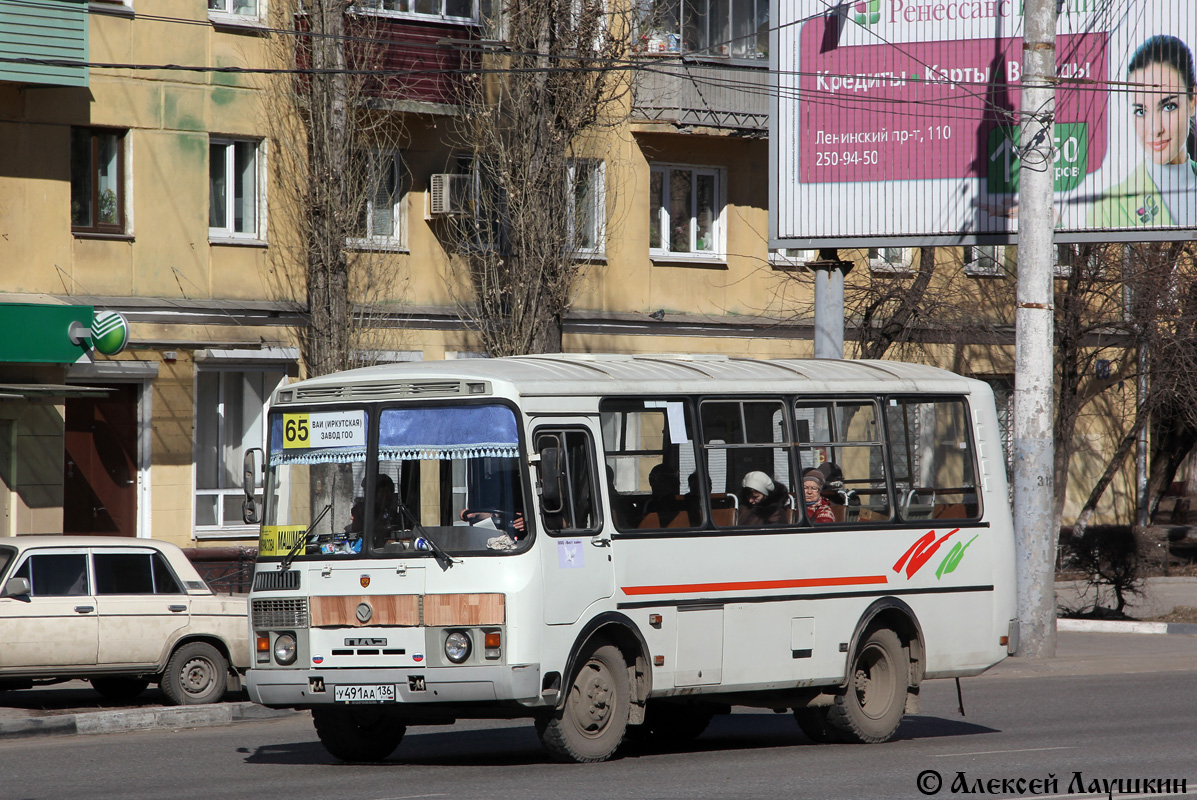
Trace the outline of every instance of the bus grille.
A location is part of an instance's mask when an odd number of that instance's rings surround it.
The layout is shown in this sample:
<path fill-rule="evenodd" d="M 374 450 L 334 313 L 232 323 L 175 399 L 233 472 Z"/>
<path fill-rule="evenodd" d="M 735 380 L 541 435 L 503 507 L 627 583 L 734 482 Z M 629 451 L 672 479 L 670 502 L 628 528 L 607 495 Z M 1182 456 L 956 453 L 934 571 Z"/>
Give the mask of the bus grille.
<path fill-rule="evenodd" d="M 298 570 L 287 570 L 285 571 L 265 571 L 259 572 L 254 576 L 253 590 L 289 590 L 298 589 L 300 585 L 300 578 Z"/>
<path fill-rule="evenodd" d="M 255 630 L 278 628 L 307 628 L 309 624 L 308 607 L 306 598 L 289 598 L 285 599 L 255 599 L 252 603 L 251 627 Z"/>

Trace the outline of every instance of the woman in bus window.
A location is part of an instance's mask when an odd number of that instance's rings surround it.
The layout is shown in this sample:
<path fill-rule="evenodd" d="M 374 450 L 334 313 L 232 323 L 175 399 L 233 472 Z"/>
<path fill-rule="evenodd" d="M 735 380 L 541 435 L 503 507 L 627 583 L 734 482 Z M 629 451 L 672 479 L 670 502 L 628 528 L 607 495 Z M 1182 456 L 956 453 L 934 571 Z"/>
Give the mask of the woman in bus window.
<path fill-rule="evenodd" d="M 765 472 L 753 471 L 745 475 L 742 481 L 742 494 L 739 524 L 745 526 L 775 525 L 786 522 L 786 507 L 789 497 L 786 487 L 777 485 Z"/>
<path fill-rule="evenodd" d="M 807 518 L 813 523 L 828 523 L 835 522 L 835 516 L 830 504 L 821 494 L 824 483 L 824 475 L 819 469 L 810 469 L 803 475 L 803 489 Z"/>

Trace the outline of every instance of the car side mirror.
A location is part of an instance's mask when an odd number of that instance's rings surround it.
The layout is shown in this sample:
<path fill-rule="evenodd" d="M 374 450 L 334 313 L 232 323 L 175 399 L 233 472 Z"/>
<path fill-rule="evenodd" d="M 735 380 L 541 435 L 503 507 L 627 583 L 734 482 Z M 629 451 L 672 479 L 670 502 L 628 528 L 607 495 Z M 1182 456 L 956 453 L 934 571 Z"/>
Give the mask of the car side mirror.
<path fill-rule="evenodd" d="M 245 451 L 243 459 L 243 490 L 245 496 L 242 507 L 242 514 L 244 522 L 248 524 L 256 524 L 261 521 L 254 498 L 257 486 L 258 462 L 258 457 L 263 451 L 259 448 L 250 448 Z"/>
<path fill-rule="evenodd" d="M 5 585 L 0 597 L 17 597 L 29 595 L 31 591 L 31 586 L 29 580 L 23 577 L 17 577 L 9 580 Z"/>

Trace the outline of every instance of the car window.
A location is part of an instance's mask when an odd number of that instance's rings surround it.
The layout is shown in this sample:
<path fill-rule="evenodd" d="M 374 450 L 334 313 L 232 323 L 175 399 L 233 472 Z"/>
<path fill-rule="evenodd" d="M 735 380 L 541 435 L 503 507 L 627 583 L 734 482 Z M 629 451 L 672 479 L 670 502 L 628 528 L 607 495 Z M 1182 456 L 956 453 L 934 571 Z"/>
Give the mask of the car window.
<path fill-rule="evenodd" d="M 18 569 L 12 577 L 25 577 L 30 581 L 31 587 L 30 595 L 34 597 L 65 596 L 85 596 L 89 594 L 87 575 L 87 559 L 84 553 L 44 553 L 31 555 Z"/>
<path fill-rule="evenodd" d="M 96 594 L 103 595 L 181 594 L 182 592 L 177 581 L 160 553 L 124 553 L 94 552 Z"/>
<path fill-rule="evenodd" d="M 181 594 L 185 593 L 173 572 L 167 563 L 165 557 L 155 551 L 153 555 L 153 574 L 156 594 Z"/>
<path fill-rule="evenodd" d="M 95 552 L 94 558 L 97 595 L 130 594 L 154 594 L 154 584 L 149 553 L 111 553 Z"/>

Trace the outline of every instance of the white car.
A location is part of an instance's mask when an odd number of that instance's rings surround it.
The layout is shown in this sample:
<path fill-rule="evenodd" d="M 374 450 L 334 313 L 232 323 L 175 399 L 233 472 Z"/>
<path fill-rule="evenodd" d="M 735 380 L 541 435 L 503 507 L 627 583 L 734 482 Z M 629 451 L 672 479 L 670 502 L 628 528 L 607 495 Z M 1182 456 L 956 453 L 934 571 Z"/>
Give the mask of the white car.
<path fill-rule="evenodd" d="M 0 539 L 0 690 L 86 678 L 106 698 L 131 698 L 141 693 L 151 682 L 157 682 L 171 704 L 217 703 L 249 666 L 249 636 L 246 597 L 215 595 L 179 548 L 169 543 L 146 539 L 38 535 Z"/>

